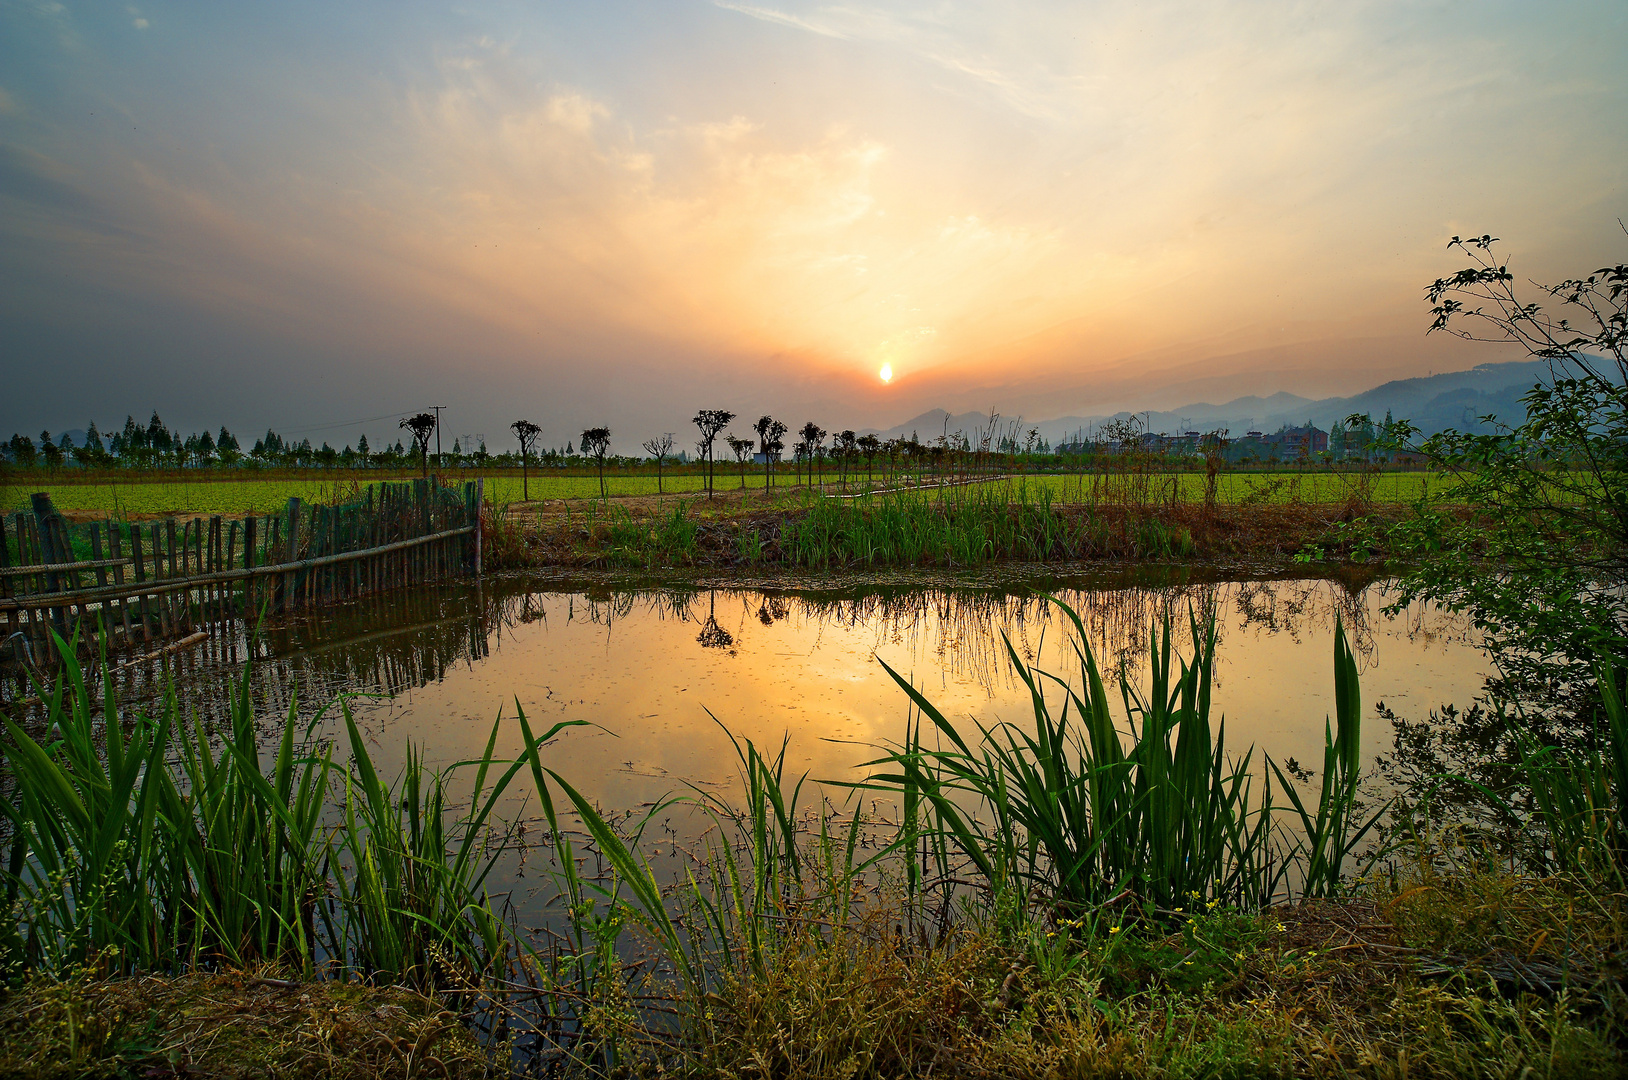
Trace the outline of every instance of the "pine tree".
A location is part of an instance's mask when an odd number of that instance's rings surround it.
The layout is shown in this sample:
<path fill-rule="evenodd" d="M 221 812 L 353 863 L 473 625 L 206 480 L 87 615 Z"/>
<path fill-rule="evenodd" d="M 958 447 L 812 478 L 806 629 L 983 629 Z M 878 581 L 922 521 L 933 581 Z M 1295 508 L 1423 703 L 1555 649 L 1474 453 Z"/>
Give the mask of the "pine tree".
<path fill-rule="evenodd" d="M 40 435 L 40 452 L 47 466 L 53 468 L 60 466 L 63 461 L 63 454 L 61 449 L 52 442 L 51 436 L 48 431 L 42 431 Z"/>
<path fill-rule="evenodd" d="M 12 459 L 16 464 L 26 467 L 33 467 L 37 460 L 37 452 L 32 440 L 25 436 L 14 433 L 8 445 Z"/>
<path fill-rule="evenodd" d="M 170 451 L 174 443 L 170 433 L 155 410 L 152 415 L 146 429 L 148 447 L 160 453 Z"/>

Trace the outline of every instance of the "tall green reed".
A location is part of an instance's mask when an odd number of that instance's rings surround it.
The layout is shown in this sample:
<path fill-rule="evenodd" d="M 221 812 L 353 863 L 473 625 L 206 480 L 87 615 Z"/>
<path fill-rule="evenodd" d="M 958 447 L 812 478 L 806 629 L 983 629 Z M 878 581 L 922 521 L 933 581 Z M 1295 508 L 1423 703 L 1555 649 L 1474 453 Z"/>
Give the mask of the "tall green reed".
<path fill-rule="evenodd" d="M 1595 685 L 1599 696 L 1595 735 L 1588 749 L 1566 749 L 1541 740 L 1537 725 L 1525 725 L 1523 715 L 1508 716 L 1499 705 L 1498 724 L 1516 728 L 1519 759 L 1517 791 L 1495 791 L 1480 783 L 1457 776 L 1450 778 L 1470 785 L 1507 820 L 1526 826 L 1511 855 L 1537 874 L 1563 873 L 1589 880 L 1628 884 L 1628 712 L 1611 657 L 1603 654 L 1595 666 Z M 1516 807 L 1518 793 L 1529 796 L 1524 809 Z"/>
<path fill-rule="evenodd" d="M 1214 622 L 1190 618 L 1191 660 L 1174 656 L 1170 622 L 1151 631 L 1151 670 L 1145 695 L 1122 672 L 1119 687 L 1127 729 L 1118 729 L 1101 671 L 1076 611 L 1054 600 L 1073 622 L 1079 677 L 1070 682 L 1027 665 L 1007 641 L 1008 660 L 1030 693 L 1034 727 L 978 724 L 970 739 L 901 674 L 883 665 L 938 737 L 930 748 L 915 725 L 905 743 L 874 762 L 868 785 L 926 807 L 941 852 L 953 850 L 993 890 L 1015 889 L 1035 901 L 1079 910 L 1129 896 L 1166 911 L 1213 899 L 1261 907 L 1295 887 L 1307 895 L 1326 895 L 1339 888 L 1344 861 L 1375 825 L 1354 822 L 1359 734 L 1355 673 L 1342 626 L 1336 628 L 1337 728 L 1327 730 L 1328 758 L 1316 817 L 1306 812 L 1297 792 L 1278 774 L 1304 826 L 1298 837 L 1280 828 L 1270 775 L 1255 798 L 1251 748 L 1235 758 L 1226 751 L 1224 724 L 1211 725 L 1211 695 L 1215 642 Z M 952 874 L 938 854 L 940 878 Z"/>
<path fill-rule="evenodd" d="M 44 697 L 46 729 L 42 742 L 7 718 L 4 758 L 9 797 L 0 803 L 9 832 L 5 879 L 7 964 L 56 971 L 91 963 L 117 970 L 182 970 L 198 965 L 275 963 L 313 972 L 320 966 L 438 988 L 450 980 L 477 984 L 509 955 L 502 923 L 486 883 L 507 839 L 492 840 L 495 809 L 529 756 L 506 762 L 493 757 L 500 717 L 481 759 L 452 766 L 477 770 L 465 808 L 454 811 L 445 795 L 445 773 L 431 772 L 411 748 L 401 778 L 392 786 L 381 779 L 348 707 L 342 707 L 351 757 L 337 764 L 330 746 L 311 745 L 322 711 L 302 730 L 292 701 L 269 769 L 262 766 L 248 669 L 231 696 L 230 730 L 215 738 L 183 708 L 172 688 L 153 711 L 121 709 L 110 676 L 95 701 L 71 645 L 58 641 L 63 670 Z M 574 721 L 543 732 L 545 741 Z M 503 770 L 489 785 L 493 765 Z"/>

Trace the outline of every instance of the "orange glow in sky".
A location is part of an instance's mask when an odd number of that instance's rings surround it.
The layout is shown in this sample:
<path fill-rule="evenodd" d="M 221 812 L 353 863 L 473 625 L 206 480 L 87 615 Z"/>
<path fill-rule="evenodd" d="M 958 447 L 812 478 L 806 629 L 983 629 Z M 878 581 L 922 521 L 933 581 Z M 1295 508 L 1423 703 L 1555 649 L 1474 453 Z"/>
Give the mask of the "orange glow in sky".
<path fill-rule="evenodd" d="M 1424 336 L 1423 285 L 1458 266 L 1443 246 L 1453 233 L 1503 235 L 1522 275 L 1550 281 L 1619 260 L 1628 201 L 1628 141 L 1600 135 L 1628 128 L 1628 10 L 1617 0 L 1565 5 L 1245 2 L 857 4 L 637 3 L 450 9 L 434 5 L 142 7 L 13 6 L 0 12 L 0 314 L 0 430 L 75 427 L 158 405 L 178 425 L 310 423 L 311 380 L 335 418 L 446 403 L 460 431 L 504 432 L 517 409 L 544 424 L 548 446 L 590 422 L 635 439 L 676 427 L 699 406 L 815 417 L 826 427 L 890 426 L 931 407 L 1057 416 L 1288 391 L 1314 397 L 1509 356 Z"/>

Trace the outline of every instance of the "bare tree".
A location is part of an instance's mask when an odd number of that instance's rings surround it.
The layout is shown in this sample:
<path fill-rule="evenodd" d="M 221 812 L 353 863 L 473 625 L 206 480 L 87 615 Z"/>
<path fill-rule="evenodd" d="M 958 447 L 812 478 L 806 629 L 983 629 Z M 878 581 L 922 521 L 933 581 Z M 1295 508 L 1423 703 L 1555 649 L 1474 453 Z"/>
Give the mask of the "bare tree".
<path fill-rule="evenodd" d="M 787 430 L 787 425 L 765 414 L 753 425 L 760 441 L 760 449 L 764 456 L 765 476 L 765 486 L 767 491 L 772 485 L 772 475 L 771 466 L 774 459 L 784 447 L 783 437 Z"/>
<path fill-rule="evenodd" d="M 662 463 L 666 456 L 670 455 L 674 443 L 675 433 L 665 433 L 659 438 L 652 438 L 645 441 L 642 445 L 646 452 L 656 459 L 658 473 L 658 494 L 662 494 Z"/>
<path fill-rule="evenodd" d="M 827 433 L 825 429 L 818 427 L 813 421 L 809 421 L 801 428 L 799 433 L 802 437 L 803 452 L 807 455 L 810 465 L 810 487 L 814 482 L 814 462 L 821 449 L 823 441 Z"/>
<path fill-rule="evenodd" d="M 436 434 L 437 426 L 435 415 L 431 412 L 422 412 L 401 420 L 399 427 L 409 431 L 419 450 L 421 458 L 421 471 L 427 478 L 427 447 L 432 436 Z"/>
<path fill-rule="evenodd" d="M 702 452 L 707 464 L 707 488 L 709 500 L 713 494 L 713 475 L 714 447 L 717 437 L 728 424 L 735 418 L 735 414 L 726 410 L 706 409 L 698 412 L 692 420 L 700 432 L 697 448 Z"/>
<path fill-rule="evenodd" d="M 529 501 L 529 455 L 540 433 L 539 426 L 528 420 L 521 419 L 514 422 L 510 425 L 520 443 L 523 466 L 523 501 Z"/>
<path fill-rule="evenodd" d="M 610 430 L 605 427 L 598 427 L 583 430 L 578 449 L 584 454 L 592 456 L 597 460 L 602 500 L 608 499 L 604 476 L 604 460 L 609 448 Z"/>
<path fill-rule="evenodd" d="M 746 438 L 738 438 L 731 434 L 725 437 L 725 441 L 736 458 L 739 467 L 740 479 L 740 487 L 743 491 L 745 487 L 745 465 L 752 451 L 754 445 L 753 440 Z"/>

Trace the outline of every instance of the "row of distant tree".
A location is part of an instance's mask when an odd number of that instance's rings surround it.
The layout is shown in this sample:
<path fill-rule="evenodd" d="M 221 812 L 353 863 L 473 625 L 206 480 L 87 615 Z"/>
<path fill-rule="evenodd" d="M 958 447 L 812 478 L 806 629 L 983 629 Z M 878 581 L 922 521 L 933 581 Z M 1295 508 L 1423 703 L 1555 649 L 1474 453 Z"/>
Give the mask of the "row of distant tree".
<path fill-rule="evenodd" d="M 365 435 L 341 449 L 268 431 L 247 449 L 227 427 L 184 436 L 167 426 L 155 411 L 145 426 L 128 417 L 122 429 L 105 435 L 93 421 L 79 441 L 42 430 L 37 439 L 15 433 L 0 449 L 6 460 L 17 466 L 56 468 L 71 462 L 90 467 L 185 468 L 254 465 L 270 467 L 354 467 L 409 468 L 477 466 L 557 466 L 592 458 L 602 475 L 606 463 L 653 462 L 659 470 L 668 462 L 690 462 L 688 448 L 678 448 L 675 432 L 647 439 L 633 453 L 613 454 L 609 427 L 587 428 L 562 448 L 539 448 L 541 427 L 525 419 L 512 423 L 520 451 L 490 454 L 484 441 L 468 449 L 455 437 L 450 452 L 431 451 L 438 433 L 434 413 L 424 412 L 401 419 L 400 428 L 407 436 L 375 449 Z M 831 461 L 844 468 L 863 459 L 872 470 L 879 459 L 888 465 L 943 465 L 943 460 L 1049 454 L 1052 450 L 1036 429 L 991 423 L 984 432 L 944 434 L 924 443 L 917 437 L 886 439 L 848 429 L 830 433 L 811 420 L 803 424 L 788 447 L 788 425 L 768 415 L 760 416 L 745 435 L 726 431 L 737 418 L 730 410 L 700 410 L 692 419 L 698 435 L 693 449 L 711 481 L 720 453 L 743 469 L 755 460 L 764 466 L 766 484 L 772 483 L 770 466 L 789 454 L 800 469 Z M 1334 424 L 1325 444 L 1335 457 L 1345 457 L 1354 447 L 1371 446 L 1390 424 L 1389 415 L 1379 429 Z M 1075 439 L 1057 447 L 1059 452 L 1077 454 L 1129 445 L 1134 439 L 1104 428 L 1108 441 Z M 1205 436 L 1226 441 L 1224 431 Z"/>
<path fill-rule="evenodd" d="M 558 465 L 569 459 L 591 458 L 601 464 L 632 458 L 657 464 L 691 461 L 688 450 L 677 447 L 674 432 L 644 441 L 640 453 L 612 455 L 609 428 L 588 428 L 562 448 L 539 448 L 540 427 L 526 420 L 512 425 L 522 449 L 517 453 L 490 454 L 483 439 L 476 448 L 466 449 L 455 437 L 450 453 L 430 449 L 437 433 L 434 414 L 423 413 L 404 418 L 400 425 L 407 437 L 375 449 L 364 434 L 352 445 L 336 448 L 326 442 L 314 446 L 309 438 L 296 441 L 269 430 L 248 448 L 227 427 L 184 436 L 167 425 L 155 410 L 146 426 L 128 416 L 122 429 L 104 434 L 93 420 L 77 443 L 67 433 L 54 438 L 48 429 L 35 437 L 15 433 L 0 448 L 6 460 L 18 466 L 55 468 L 71 463 L 89 467 L 185 468 L 256 464 L 289 467 L 401 467 L 438 465 Z M 700 461 L 713 466 L 721 445 L 742 465 L 760 453 L 765 464 L 779 461 L 786 450 L 786 424 L 764 415 L 752 427 L 755 439 L 724 431 L 737 417 L 727 410 L 701 410 L 694 419 L 699 436 L 696 446 Z M 791 453 L 799 460 L 875 458 L 885 453 L 896 459 L 919 442 L 901 439 L 884 442 L 873 435 L 857 435 L 852 429 L 829 434 L 811 421 L 802 426 Z"/>
<path fill-rule="evenodd" d="M 156 411 L 144 427 L 129 416 L 122 429 L 106 435 L 93 420 L 77 444 L 69 434 L 54 438 L 49 430 L 40 432 L 37 439 L 17 433 L 0 446 L 0 452 L 12 465 L 55 467 L 73 462 L 86 467 L 186 468 L 253 464 L 288 467 L 406 467 L 419 465 L 420 454 L 403 440 L 374 449 L 364 434 L 352 445 L 337 450 L 326 441 L 315 447 L 309 438 L 294 440 L 269 430 L 248 449 L 223 425 L 216 434 L 206 431 L 185 436 L 165 424 Z M 455 438 L 452 453 L 439 455 L 452 464 L 493 460 L 483 442 L 474 452 L 466 452 Z"/>
<path fill-rule="evenodd" d="M 963 432 L 924 443 L 915 435 L 884 440 L 875 434 L 858 434 L 852 428 L 831 433 L 811 420 L 803 424 L 789 450 L 799 471 L 806 466 L 810 472 L 829 460 L 845 471 L 864 461 L 868 472 L 874 472 L 879 460 L 891 468 L 903 462 L 941 467 L 949 456 L 961 461 L 972 455 L 982 459 L 1051 450 L 1032 428 L 1021 445 L 1015 428 L 997 438 L 993 413 L 991 425 L 975 447 Z M 698 436 L 694 446 L 707 478 L 707 491 L 713 491 L 720 442 L 734 459 L 743 478 L 749 462 L 762 465 L 765 488 L 773 485 L 773 466 L 781 462 L 788 448 L 785 438 L 790 432 L 786 423 L 766 414 L 749 426 L 756 438 L 725 431 L 738 417 L 729 410 L 703 409 L 691 419 Z M 584 428 L 576 452 L 596 460 L 604 494 L 604 467 L 610 452 L 611 430 L 606 427 Z M 655 462 L 660 490 L 662 465 L 675 456 L 676 432 L 643 441 L 644 460 Z M 527 419 L 510 424 L 521 446 L 521 465 L 528 468 L 541 427 Z M 402 426 L 414 430 L 422 459 L 427 461 L 427 441 L 435 419 L 427 413 L 402 420 Z M 546 453 L 538 460 L 548 462 Z"/>

